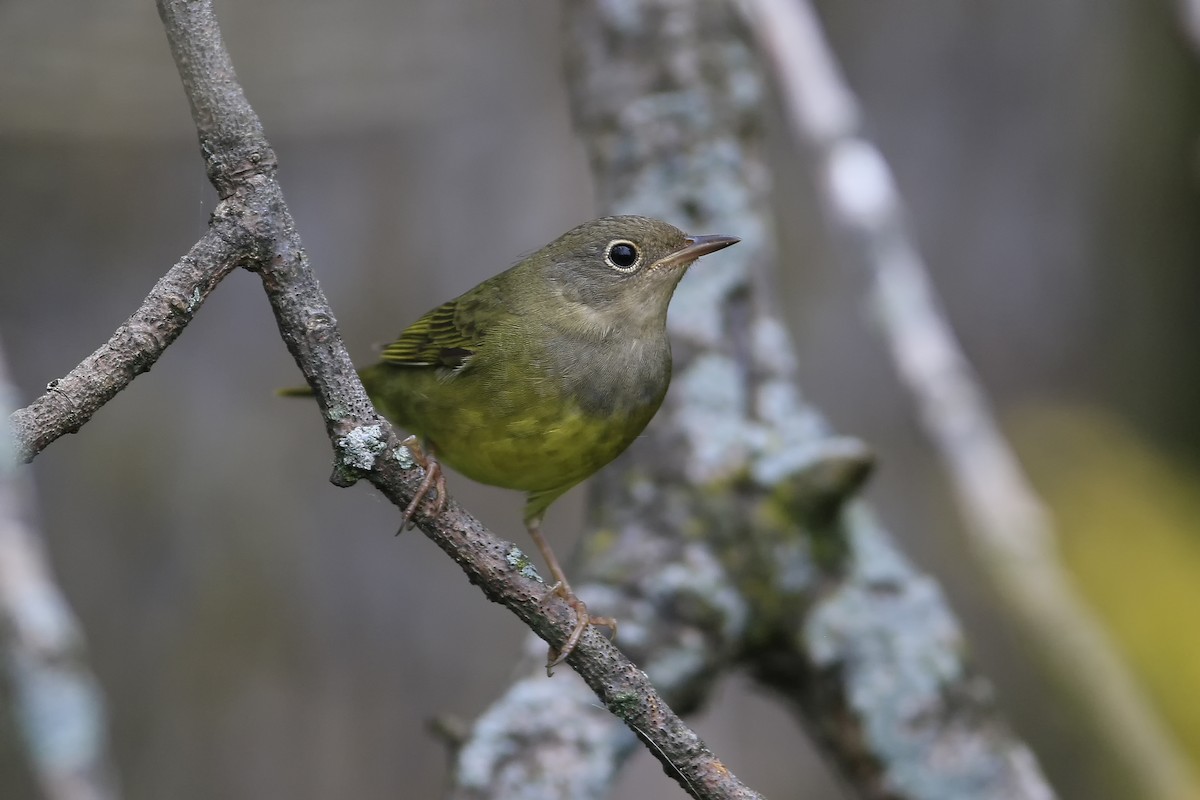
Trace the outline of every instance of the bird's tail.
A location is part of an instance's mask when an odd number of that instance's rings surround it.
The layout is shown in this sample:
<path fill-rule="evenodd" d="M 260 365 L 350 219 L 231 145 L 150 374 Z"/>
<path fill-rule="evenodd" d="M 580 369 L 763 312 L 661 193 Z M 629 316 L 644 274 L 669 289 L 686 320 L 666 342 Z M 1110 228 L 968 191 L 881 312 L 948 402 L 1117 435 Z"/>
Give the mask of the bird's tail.
<path fill-rule="evenodd" d="M 373 366 L 358 371 L 359 376 L 368 392 L 374 398 L 374 392 L 379 380 L 382 376 L 379 369 L 380 365 Z M 308 386 L 276 389 L 275 395 L 285 397 L 314 397 L 314 391 Z"/>

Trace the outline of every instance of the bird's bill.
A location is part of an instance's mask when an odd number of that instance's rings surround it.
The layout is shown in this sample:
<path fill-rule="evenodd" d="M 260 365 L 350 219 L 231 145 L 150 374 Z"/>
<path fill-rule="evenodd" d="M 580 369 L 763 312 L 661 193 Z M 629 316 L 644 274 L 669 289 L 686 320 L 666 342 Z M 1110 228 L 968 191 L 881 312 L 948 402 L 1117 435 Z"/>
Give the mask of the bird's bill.
<path fill-rule="evenodd" d="M 703 256 L 730 246 L 740 241 L 738 237 L 719 235 L 697 235 L 685 237 L 685 246 L 656 262 L 652 267 L 656 269 L 661 267 L 686 265 Z"/>

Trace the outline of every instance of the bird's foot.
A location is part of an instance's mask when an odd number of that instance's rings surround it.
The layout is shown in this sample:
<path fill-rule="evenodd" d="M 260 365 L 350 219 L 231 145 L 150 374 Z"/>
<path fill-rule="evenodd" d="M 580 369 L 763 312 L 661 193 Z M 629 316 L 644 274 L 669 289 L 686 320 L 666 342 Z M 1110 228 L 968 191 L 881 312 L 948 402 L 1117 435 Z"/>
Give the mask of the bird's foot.
<path fill-rule="evenodd" d="M 547 591 L 542 602 L 554 595 L 561 597 L 576 612 L 576 625 L 561 649 L 549 648 L 546 668 L 548 676 L 552 676 L 552 669 L 564 661 L 576 647 L 585 629 L 590 625 L 609 628 L 612 632 L 610 639 L 615 639 L 617 631 L 617 620 L 611 617 L 594 616 L 590 614 L 585 603 L 574 594 L 563 582 L 559 581 Z"/>
<path fill-rule="evenodd" d="M 431 491 L 435 492 L 434 505 L 430 514 L 436 518 L 445 510 L 447 497 L 445 477 L 440 465 L 432 452 L 426 453 L 416 436 L 409 436 L 401 442 L 410 452 L 414 461 L 424 470 L 425 476 L 409 504 L 404 511 L 400 528 L 396 535 L 415 526 L 413 518 L 422 501 L 428 497 Z"/>

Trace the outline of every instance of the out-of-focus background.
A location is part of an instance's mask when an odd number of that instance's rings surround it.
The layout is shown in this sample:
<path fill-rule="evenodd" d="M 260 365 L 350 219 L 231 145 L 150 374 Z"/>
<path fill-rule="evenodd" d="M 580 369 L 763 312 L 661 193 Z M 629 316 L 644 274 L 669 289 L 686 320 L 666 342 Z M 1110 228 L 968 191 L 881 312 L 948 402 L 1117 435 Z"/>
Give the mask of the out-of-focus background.
<path fill-rule="evenodd" d="M 1200 65 L 1171 3 L 1146 0 L 973 2 L 830 0 L 821 7 L 832 43 L 865 107 L 867 128 L 891 162 L 949 315 L 1039 489 L 1054 509 L 1069 565 L 1186 751 L 1200 760 L 1200 424 L 1200 148 Z M 329 451 L 315 409 L 271 393 L 298 380 L 254 276 L 236 273 L 220 287 L 176 346 L 78 434 L 55 443 L 32 465 L 55 570 L 82 621 L 108 699 L 121 778 L 129 798 L 434 797 L 444 784 L 444 749 L 424 723 L 439 713 L 473 718 L 512 676 L 524 629 L 468 585 L 457 568 L 419 534 L 394 538 L 397 512 L 368 489 L 329 486 Z M 263 1 L 217 4 L 233 60 L 279 154 L 286 195 L 350 349 L 361 361 L 420 314 L 594 214 L 588 169 L 571 128 L 561 67 L 560 6 L 551 0 Z M 104 341 L 203 230 L 213 205 L 187 109 L 152 3 L 10 0 L 0 5 L 0 330 L 14 378 L 28 400 Z M 781 129 L 774 132 L 776 193 L 786 256 L 779 267 L 782 305 L 798 342 L 805 390 L 843 430 L 869 441 L 881 457 L 870 495 L 913 557 L 943 583 L 1008 714 L 1065 797 L 1129 798 L 1125 776 L 1091 731 L 1087 709 L 1066 702 L 973 563 L 943 476 L 874 329 L 862 274 L 843 268 L 812 197 L 806 162 Z M 809 748 L 802 732 L 768 700 L 733 679 L 696 725 L 737 774 L 770 797 L 841 797 L 828 775 L 795 752 Z M 520 498 L 455 479 L 453 492 L 497 531 L 521 543 Z M 0 721 L 0 798 L 36 796 L 7 712 Z M 616 796 L 683 796 L 642 754 Z M 577 535 L 580 492 L 552 512 L 548 527 L 561 542 Z"/>

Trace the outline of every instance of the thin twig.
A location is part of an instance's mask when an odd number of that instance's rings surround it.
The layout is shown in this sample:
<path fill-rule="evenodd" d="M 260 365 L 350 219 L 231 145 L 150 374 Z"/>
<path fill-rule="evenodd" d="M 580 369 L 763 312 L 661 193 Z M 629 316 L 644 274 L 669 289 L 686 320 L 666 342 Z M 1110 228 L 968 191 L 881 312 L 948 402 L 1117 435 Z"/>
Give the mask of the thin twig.
<path fill-rule="evenodd" d="M 33 525 L 28 475 L 18 469 L 12 452 L 0 445 L 0 651 L 12 684 L 16 726 L 26 743 L 34 771 L 47 798 L 54 800 L 107 800 L 118 797 L 108 746 L 108 726 L 100 687 L 88 664 L 80 627 L 52 576 L 38 532 Z M 15 392 L 9 383 L 3 354 L 0 350 L 0 409 L 8 409 Z"/>
<path fill-rule="evenodd" d="M 1187 761 L 1150 706 L 1137 683 L 1060 565 L 1050 519 L 995 421 L 980 384 L 946 320 L 913 237 L 890 168 L 877 148 L 861 134 L 859 104 L 846 84 L 807 0 L 740 0 L 746 15 L 771 63 L 794 134 L 813 151 L 829 224 L 843 232 L 855 259 L 870 269 L 878 318 L 898 372 L 919 405 L 922 422 L 943 459 L 976 548 L 993 577 L 1048 654 L 1096 714 L 1115 751 L 1123 753 L 1151 797 L 1190 797 L 1196 784 Z"/>
<path fill-rule="evenodd" d="M 138 309 L 104 344 L 64 377 L 50 382 L 45 392 L 31 404 L 12 413 L 9 418 L 15 453 L 20 461 L 29 462 L 49 444 L 64 434 L 77 432 L 103 406 L 140 374 L 149 370 L 167 348 L 180 334 L 218 283 L 238 266 L 239 250 L 222 236 L 233 234 L 228 225 L 214 225 L 188 253 L 159 280 Z"/>

